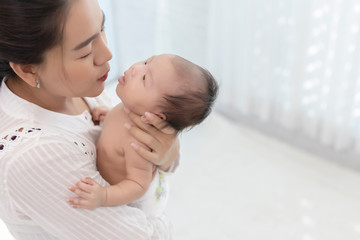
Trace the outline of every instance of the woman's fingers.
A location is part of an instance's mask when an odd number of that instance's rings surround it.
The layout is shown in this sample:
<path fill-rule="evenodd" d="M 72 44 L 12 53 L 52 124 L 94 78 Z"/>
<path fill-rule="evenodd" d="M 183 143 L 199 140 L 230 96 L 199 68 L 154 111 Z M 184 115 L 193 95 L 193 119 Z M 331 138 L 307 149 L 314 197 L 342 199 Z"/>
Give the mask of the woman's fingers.
<path fill-rule="evenodd" d="M 158 116 L 152 113 L 146 112 L 145 112 L 144 116 L 146 117 L 141 120 L 152 125 L 157 129 L 167 134 L 173 134 L 175 133 L 175 129 L 170 126 L 167 121 L 164 120 Z"/>
<path fill-rule="evenodd" d="M 131 126 L 128 131 L 129 131 L 132 136 L 138 141 L 147 146 L 148 148 L 153 149 L 157 149 L 160 144 L 160 143 L 156 137 L 146 132 L 135 126 Z"/>
<path fill-rule="evenodd" d="M 146 112 L 145 112 L 144 116 L 140 116 L 132 112 L 129 112 L 128 115 L 131 120 L 140 128 L 150 133 L 155 133 L 159 131 L 163 132 L 163 133 L 171 135 L 171 134 L 175 134 L 175 129 L 170 126 L 167 121 L 166 121 L 162 119 L 158 116 L 152 113 Z"/>
<path fill-rule="evenodd" d="M 136 127 L 132 127 L 128 124 L 125 126 L 132 131 L 131 134 L 137 134 L 133 136 L 139 141 L 147 145 L 151 138 L 155 138 L 158 142 L 162 144 L 170 142 L 171 144 L 175 137 L 175 130 L 165 121 L 156 115 L 151 113 L 146 112 L 144 116 L 141 117 L 133 112 L 129 112 L 128 114 L 130 118 L 135 124 Z M 143 132 L 149 133 L 148 135 L 142 134 L 138 131 L 134 130 L 137 126 Z M 148 145 L 150 148 L 154 149 L 153 147 Z M 144 141 L 142 141 L 142 137 L 144 137 Z"/>
<path fill-rule="evenodd" d="M 146 112 L 143 117 L 129 111 L 126 111 L 129 117 L 133 122 L 132 127 L 129 123 L 124 126 L 129 129 L 130 134 L 138 141 L 131 144 L 134 149 L 140 156 L 156 165 L 160 166 L 161 169 L 168 169 L 168 165 L 171 165 L 178 155 L 179 154 L 177 146 L 178 139 L 176 136 L 176 132 L 166 121 L 162 119 L 158 116 L 152 113 Z"/>
<path fill-rule="evenodd" d="M 156 161 L 158 158 L 158 154 L 150 150 L 138 145 L 139 144 L 133 143 L 131 145 L 136 152 L 143 158 L 151 162 L 156 162 Z"/>
<path fill-rule="evenodd" d="M 138 115 L 132 112 L 129 112 L 128 115 L 130 119 L 134 122 L 136 126 L 145 131 L 149 133 L 153 133 L 157 131 L 158 131 L 155 127 L 149 124 L 144 122 L 145 121 L 140 119 L 142 118 Z"/>

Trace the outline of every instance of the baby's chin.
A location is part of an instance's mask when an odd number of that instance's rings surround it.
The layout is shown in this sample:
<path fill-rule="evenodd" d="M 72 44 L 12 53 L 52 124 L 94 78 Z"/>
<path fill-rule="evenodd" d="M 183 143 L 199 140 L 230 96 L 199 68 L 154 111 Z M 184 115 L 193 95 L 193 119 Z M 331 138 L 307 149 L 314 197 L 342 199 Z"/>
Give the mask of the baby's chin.
<path fill-rule="evenodd" d="M 135 107 L 130 104 L 128 104 L 125 100 L 125 102 L 121 100 L 121 97 L 120 99 L 122 102 L 123 106 L 132 112 L 140 116 L 144 115 L 145 111 L 146 110 L 139 109 L 139 107 Z"/>
<path fill-rule="evenodd" d="M 122 101 L 123 103 L 122 98 L 121 92 L 118 85 L 115 90 L 116 94 L 121 101 Z"/>

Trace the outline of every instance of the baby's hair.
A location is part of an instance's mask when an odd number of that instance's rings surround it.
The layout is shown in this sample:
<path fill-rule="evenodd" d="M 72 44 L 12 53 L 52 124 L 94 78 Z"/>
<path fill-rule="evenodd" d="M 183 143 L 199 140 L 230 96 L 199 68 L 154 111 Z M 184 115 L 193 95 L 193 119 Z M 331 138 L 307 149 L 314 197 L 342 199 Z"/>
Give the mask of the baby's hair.
<path fill-rule="evenodd" d="M 179 132 L 189 127 L 192 127 L 202 122 L 210 113 L 214 102 L 218 93 L 218 85 L 211 73 L 207 70 L 179 56 L 175 56 L 172 60 L 173 65 L 181 82 L 179 92 L 182 94 L 176 95 L 167 95 L 163 97 L 163 103 L 161 104 L 162 112 L 166 117 L 168 123 Z"/>

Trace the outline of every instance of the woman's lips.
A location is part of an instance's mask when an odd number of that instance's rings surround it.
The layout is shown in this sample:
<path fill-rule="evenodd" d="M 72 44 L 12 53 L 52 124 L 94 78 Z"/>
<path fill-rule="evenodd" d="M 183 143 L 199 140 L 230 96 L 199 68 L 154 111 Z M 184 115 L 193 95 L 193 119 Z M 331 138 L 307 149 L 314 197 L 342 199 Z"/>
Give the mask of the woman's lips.
<path fill-rule="evenodd" d="M 102 81 L 102 82 L 106 80 L 108 76 L 108 73 L 105 74 L 105 75 L 98 79 L 98 81 Z"/>
<path fill-rule="evenodd" d="M 125 77 L 124 76 L 120 76 L 118 79 L 118 81 L 120 84 L 124 84 L 125 82 Z"/>

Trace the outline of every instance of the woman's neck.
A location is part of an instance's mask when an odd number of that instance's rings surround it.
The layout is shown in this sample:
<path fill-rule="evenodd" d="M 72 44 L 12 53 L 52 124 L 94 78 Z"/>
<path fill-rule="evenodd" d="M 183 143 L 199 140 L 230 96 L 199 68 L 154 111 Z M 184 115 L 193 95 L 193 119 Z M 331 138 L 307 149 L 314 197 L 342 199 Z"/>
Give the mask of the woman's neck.
<path fill-rule="evenodd" d="M 88 105 L 83 99 L 79 97 L 75 97 L 55 96 L 50 94 L 42 89 L 35 88 L 29 85 L 25 82 L 21 80 L 13 79 L 9 78 L 6 82 L 8 87 L 15 95 L 41 107 L 48 110 L 65 114 L 72 115 L 78 115 L 82 113 L 86 110 L 90 110 Z"/>

